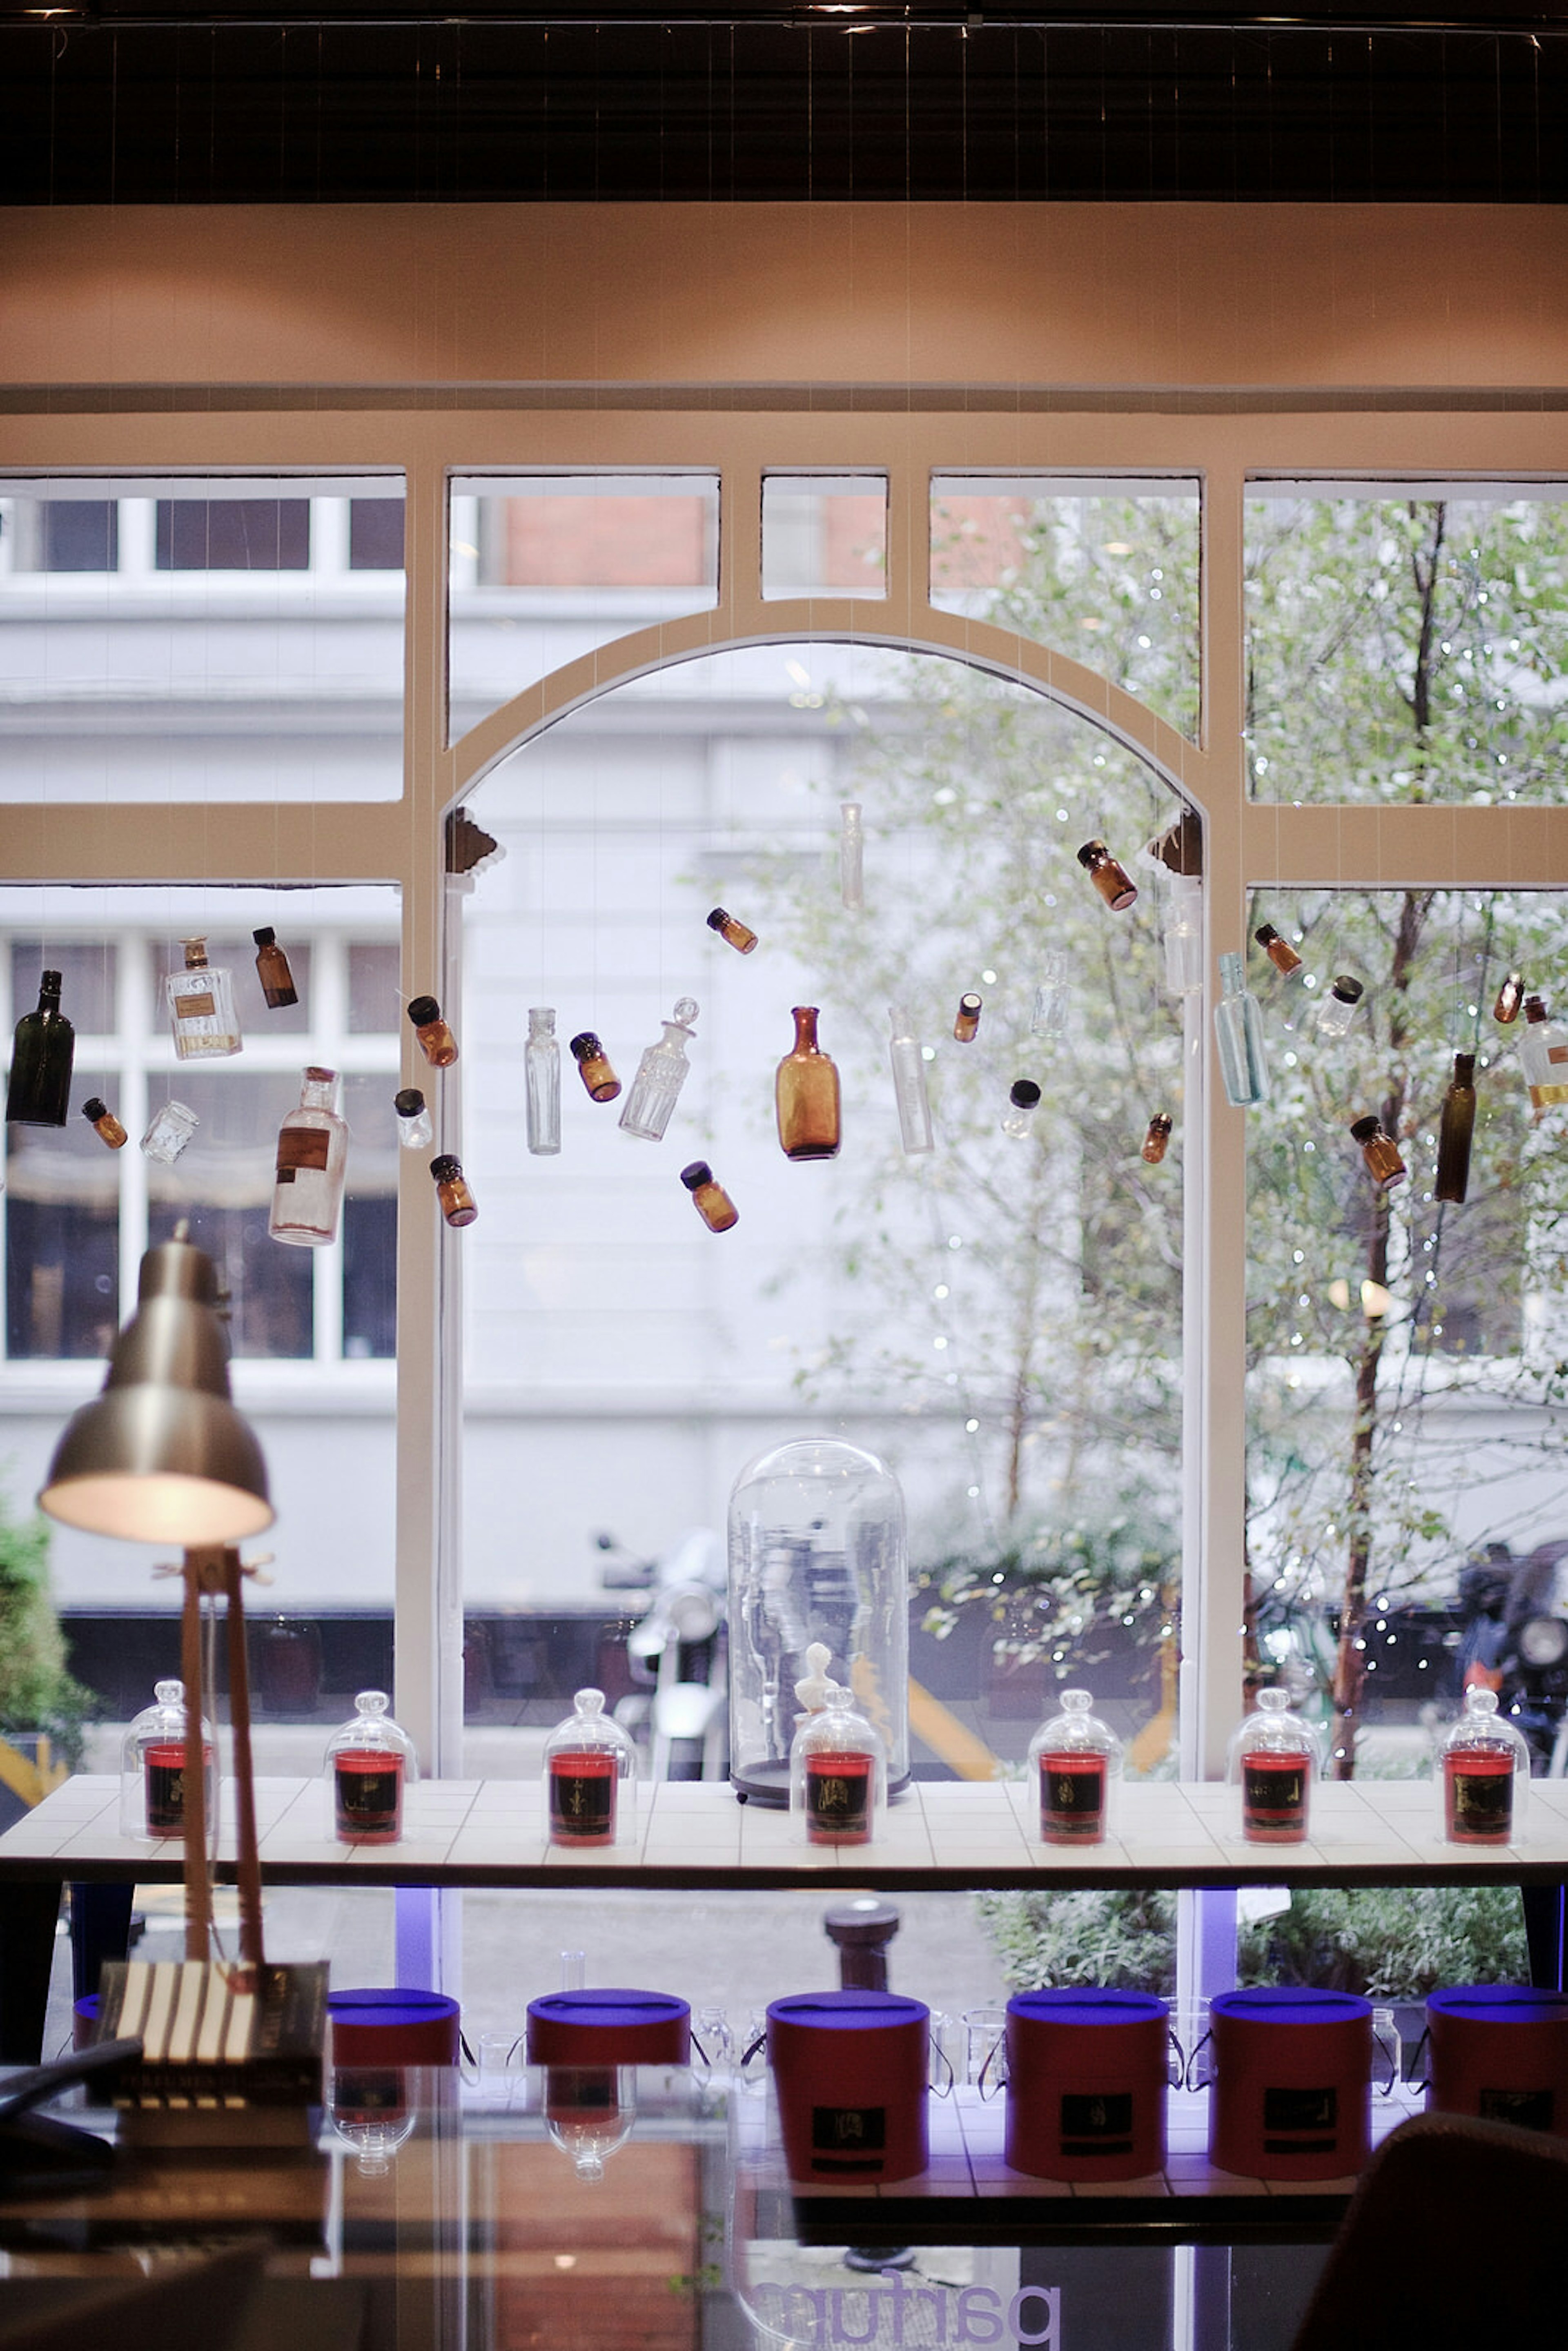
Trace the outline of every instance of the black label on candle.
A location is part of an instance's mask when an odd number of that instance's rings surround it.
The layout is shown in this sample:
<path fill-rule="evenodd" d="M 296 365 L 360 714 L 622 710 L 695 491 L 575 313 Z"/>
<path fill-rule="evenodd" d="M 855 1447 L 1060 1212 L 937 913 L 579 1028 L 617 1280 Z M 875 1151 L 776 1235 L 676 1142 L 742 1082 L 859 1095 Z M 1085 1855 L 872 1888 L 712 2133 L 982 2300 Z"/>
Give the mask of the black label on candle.
<path fill-rule="evenodd" d="M 806 1767 L 806 1798 L 809 1828 L 840 1836 L 868 1834 L 872 1773 L 866 1762 L 856 1759 L 860 1768 L 849 1771 L 834 1761 L 820 1766 L 809 1759 Z"/>
<path fill-rule="evenodd" d="M 1104 1782 L 1103 1766 L 1065 1769 L 1041 1764 L 1041 1813 L 1048 1827 L 1084 1835 L 1098 1834 L 1102 1823 Z"/>
<path fill-rule="evenodd" d="M 551 1833 L 561 1838 L 605 1839 L 612 1833 L 615 1778 L 612 1771 L 589 1775 L 551 1771 L 550 1781 Z"/>
<path fill-rule="evenodd" d="M 1554 2126 L 1554 2096 L 1552 2089 L 1516 2090 L 1482 2087 L 1479 2095 L 1479 2112 L 1481 2118 L 1511 2124 L 1519 2127 L 1551 2132 Z"/>
<path fill-rule="evenodd" d="M 1266 2133 L 1337 2132 L 1337 2091 L 1336 2087 L 1305 2088 L 1291 2086 L 1265 2088 L 1263 2099 L 1263 2126 Z M 1321 2143 L 1324 2148 L 1333 2145 L 1332 2137 Z"/>
<path fill-rule="evenodd" d="M 345 1835 L 355 1836 L 394 1834 L 398 1828 L 401 1771 L 395 1763 L 381 1770 L 339 1769 L 336 1779 L 340 1829 Z"/>
<path fill-rule="evenodd" d="M 183 1832 L 184 1821 L 184 1763 L 166 1763 L 149 1761 L 146 1767 L 146 1804 L 148 1831 L 154 1834 L 178 1834 Z"/>
<path fill-rule="evenodd" d="M 844 2108 L 816 2106 L 812 2110 L 812 2168 L 827 2168 L 841 2172 L 857 2169 L 880 2170 L 886 2140 L 884 2108 Z"/>
<path fill-rule="evenodd" d="M 1061 2150 L 1063 2155 L 1120 2155 L 1132 2152 L 1133 2101 L 1130 2092 L 1107 2095 L 1062 2095 L 1060 2121 Z"/>
<path fill-rule="evenodd" d="M 1449 1773 L 1453 1828 L 1459 1834 L 1506 1838 L 1511 1825 L 1513 1770 L 1483 1773 L 1457 1768 Z"/>
<path fill-rule="evenodd" d="M 1306 1800 L 1306 1774 L 1303 1767 L 1294 1766 L 1285 1768 L 1246 1762 L 1243 1767 L 1244 1819 L 1246 1826 L 1274 1827 L 1294 1826 L 1301 1822 Z"/>

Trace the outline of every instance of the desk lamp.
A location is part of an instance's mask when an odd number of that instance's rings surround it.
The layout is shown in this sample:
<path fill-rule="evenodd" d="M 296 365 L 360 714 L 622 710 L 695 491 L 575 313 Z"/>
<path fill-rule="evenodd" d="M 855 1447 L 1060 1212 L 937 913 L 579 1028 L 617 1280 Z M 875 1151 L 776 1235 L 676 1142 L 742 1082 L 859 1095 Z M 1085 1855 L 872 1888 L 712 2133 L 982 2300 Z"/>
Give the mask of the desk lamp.
<path fill-rule="evenodd" d="M 200 1607 L 204 1596 L 225 1596 L 236 1804 L 241 1959 L 258 1965 L 264 1959 L 241 1566 L 236 1544 L 274 1522 L 265 1463 L 256 1437 L 231 1401 L 225 1322 L 213 1260 L 188 1239 L 188 1222 L 182 1219 L 172 1240 L 147 1250 L 141 1264 L 137 1310 L 116 1341 L 102 1394 L 73 1415 L 57 1444 L 38 1503 L 53 1519 L 90 1532 L 183 1546 L 182 1670 L 187 1696 L 183 1822 L 186 1959 L 208 1959 L 213 1917 L 201 1726 L 205 1708 Z"/>

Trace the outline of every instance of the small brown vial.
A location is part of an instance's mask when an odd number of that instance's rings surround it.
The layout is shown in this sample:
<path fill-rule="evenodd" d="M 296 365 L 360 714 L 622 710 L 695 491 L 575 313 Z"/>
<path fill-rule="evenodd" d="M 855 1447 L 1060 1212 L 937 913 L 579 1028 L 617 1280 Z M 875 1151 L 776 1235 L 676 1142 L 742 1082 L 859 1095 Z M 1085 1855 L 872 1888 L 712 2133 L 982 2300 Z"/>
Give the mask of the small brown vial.
<path fill-rule="evenodd" d="M 257 948 L 256 966 L 264 998 L 268 1008 L 277 1009 L 295 1006 L 298 1000 L 287 955 L 276 943 L 276 933 L 270 926 L 253 930 L 253 937 Z"/>
<path fill-rule="evenodd" d="M 1082 865 L 1110 909 L 1118 913 L 1131 908 L 1138 894 L 1137 888 L 1125 870 L 1111 853 L 1103 841 L 1093 840 L 1083 845 L 1077 852 L 1078 861 Z"/>
<path fill-rule="evenodd" d="M 724 1232 L 733 1228 L 738 1220 L 738 1211 L 725 1189 L 715 1180 L 709 1164 L 700 1160 L 690 1164 L 680 1171 L 680 1181 L 687 1188 L 703 1220 L 714 1232 Z"/>
<path fill-rule="evenodd" d="M 570 1049 L 578 1063 L 583 1084 L 591 1100 L 601 1103 L 612 1101 L 622 1092 L 622 1085 L 604 1052 L 601 1043 L 594 1032 L 585 1031 L 570 1040 Z"/>
<path fill-rule="evenodd" d="M 706 919 L 708 926 L 741 955 L 749 955 L 758 946 L 758 934 L 720 907 L 715 907 Z"/>
<path fill-rule="evenodd" d="M 817 1041 L 818 1008 L 793 1008 L 796 1035 L 793 1050 L 779 1062 L 776 1074 L 776 1113 L 779 1142 L 786 1156 L 794 1162 L 836 1157 L 841 1144 L 841 1105 L 838 1072 L 832 1060 L 820 1050 Z"/>
<path fill-rule="evenodd" d="M 1407 1172 L 1396 1143 L 1385 1131 L 1379 1119 L 1370 1115 L 1358 1119 L 1350 1125 L 1349 1132 L 1361 1146 L 1368 1169 L 1380 1186 L 1388 1189 L 1405 1180 Z"/>
<path fill-rule="evenodd" d="M 982 1008 L 983 1000 L 978 994 L 966 993 L 960 997 L 953 1031 L 956 1040 L 966 1043 L 973 1041 L 977 1032 Z"/>
<path fill-rule="evenodd" d="M 408 1003 L 407 1011 L 424 1057 L 429 1064 L 437 1068 L 447 1068 L 459 1059 L 459 1049 L 453 1030 L 442 1017 L 438 1001 L 433 996 L 419 996 Z"/>
<path fill-rule="evenodd" d="M 1254 933 L 1255 942 L 1263 948 L 1271 963 L 1283 976 L 1290 977 L 1301 968 L 1302 959 L 1291 946 L 1285 940 L 1272 925 L 1265 924 Z"/>
<path fill-rule="evenodd" d="M 1169 1113 L 1159 1113 L 1150 1119 L 1140 1154 L 1145 1161 L 1152 1165 L 1157 1165 L 1163 1161 L 1173 1129 L 1173 1120 Z"/>
<path fill-rule="evenodd" d="M 1504 979 L 1494 1005 L 1494 1019 L 1500 1025 L 1511 1025 L 1516 1020 L 1523 1001 L 1524 994 L 1524 984 L 1521 972 L 1511 971 Z"/>
<path fill-rule="evenodd" d="M 106 1144 L 114 1150 L 123 1147 L 128 1139 L 127 1131 L 102 1099 L 95 1096 L 82 1102 L 82 1113 Z"/>
<path fill-rule="evenodd" d="M 478 1212 L 473 1195 L 463 1175 L 461 1164 L 455 1155 L 443 1153 L 430 1161 L 431 1173 L 436 1184 L 438 1199 L 445 1222 L 455 1228 L 464 1228 L 475 1222 Z"/>

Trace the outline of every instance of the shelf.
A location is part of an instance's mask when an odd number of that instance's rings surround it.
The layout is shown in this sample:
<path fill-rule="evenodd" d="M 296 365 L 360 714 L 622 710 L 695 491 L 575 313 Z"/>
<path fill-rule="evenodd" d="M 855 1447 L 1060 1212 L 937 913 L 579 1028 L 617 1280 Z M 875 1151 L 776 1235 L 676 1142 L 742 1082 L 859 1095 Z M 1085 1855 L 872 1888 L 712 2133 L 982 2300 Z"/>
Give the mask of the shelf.
<path fill-rule="evenodd" d="M 1237 1834 L 1234 1792 L 1213 1783 L 1145 1782 L 1123 1791 L 1118 1836 L 1087 1849 L 1046 1848 L 1032 1841 L 1026 1782 L 917 1782 L 891 1807 L 883 1830 L 869 1846 L 813 1849 L 797 1841 L 788 1814 L 737 1802 L 727 1784 L 662 1782 L 640 1788 L 635 1841 L 607 1850 L 574 1852 L 548 1845 L 538 1784 L 514 1781 L 424 1782 L 407 1791 L 404 1839 L 395 1845 L 340 1845 L 329 1835 L 321 1781 L 276 1778 L 256 1782 L 263 1876 L 271 1885 L 349 1884 L 482 1888 L 589 1885 L 691 1890 L 873 1886 L 882 1890 L 1167 1886 L 1559 1884 L 1568 1880 L 1568 1782 L 1533 1782 L 1526 1828 L 1516 1844 L 1467 1849 L 1438 1841 L 1429 1782 L 1391 1782 L 1325 1785 L 1314 1793 L 1312 1841 L 1297 1847 L 1248 1844 Z M 79 1776 L 68 1782 L 0 1839 L 0 1884 L 55 1880 L 177 1882 L 183 1871 L 179 1842 L 141 1843 L 119 1834 L 117 1778 Z M 234 1876 L 232 1792 L 225 1782 L 217 1875 Z"/>

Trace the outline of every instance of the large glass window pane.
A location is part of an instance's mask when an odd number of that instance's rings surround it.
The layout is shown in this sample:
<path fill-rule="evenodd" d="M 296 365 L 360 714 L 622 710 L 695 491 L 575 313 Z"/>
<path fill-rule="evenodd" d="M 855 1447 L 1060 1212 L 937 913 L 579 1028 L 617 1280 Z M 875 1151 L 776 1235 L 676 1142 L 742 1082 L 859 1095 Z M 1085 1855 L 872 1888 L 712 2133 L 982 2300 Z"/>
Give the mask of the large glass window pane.
<path fill-rule="evenodd" d="M 1568 794 L 1561 749 L 1568 647 L 1568 494 L 1561 485 L 1287 480 L 1254 480 L 1245 507 L 1250 789 L 1259 800 L 1297 802 L 1561 802 Z"/>
<path fill-rule="evenodd" d="M 987 621 L 1065 652 L 1124 688 L 1191 737 L 1197 735 L 1199 707 L 1199 493 L 1196 480 L 1091 479 L 1059 475 L 936 475 L 932 481 L 931 601 L 936 608 Z"/>
<path fill-rule="evenodd" d="M 572 659 L 663 620 L 712 608 L 717 602 L 718 485 L 716 474 L 694 473 L 458 476 L 452 479 L 449 632 L 449 737 L 454 740 L 509 697 Z"/>
<path fill-rule="evenodd" d="M 61 1130 L 11 1123 L 6 1130 L 6 1354 L 13 1359 L 78 1359 L 106 1354 L 117 1327 L 119 1302 L 119 1179 L 115 1158 L 85 1119 L 74 1116 Z M 113 1075 L 78 1064 L 73 1078 L 72 1102 L 115 1092 Z"/>
<path fill-rule="evenodd" d="M 156 516 L 156 563 L 159 570 L 226 570 L 262 571 L 304 570 L 309 563 L 309 505 L 306 499 L 160 499 Z"/>
<path fill-rule="evenodd" d="M 833 476 L 779 472 L 764 475 L 762 503 L 762 593 L 765 599 L 800 597 L 886 598 L 887 484 L 885 476 L 873 475 Z"/>

